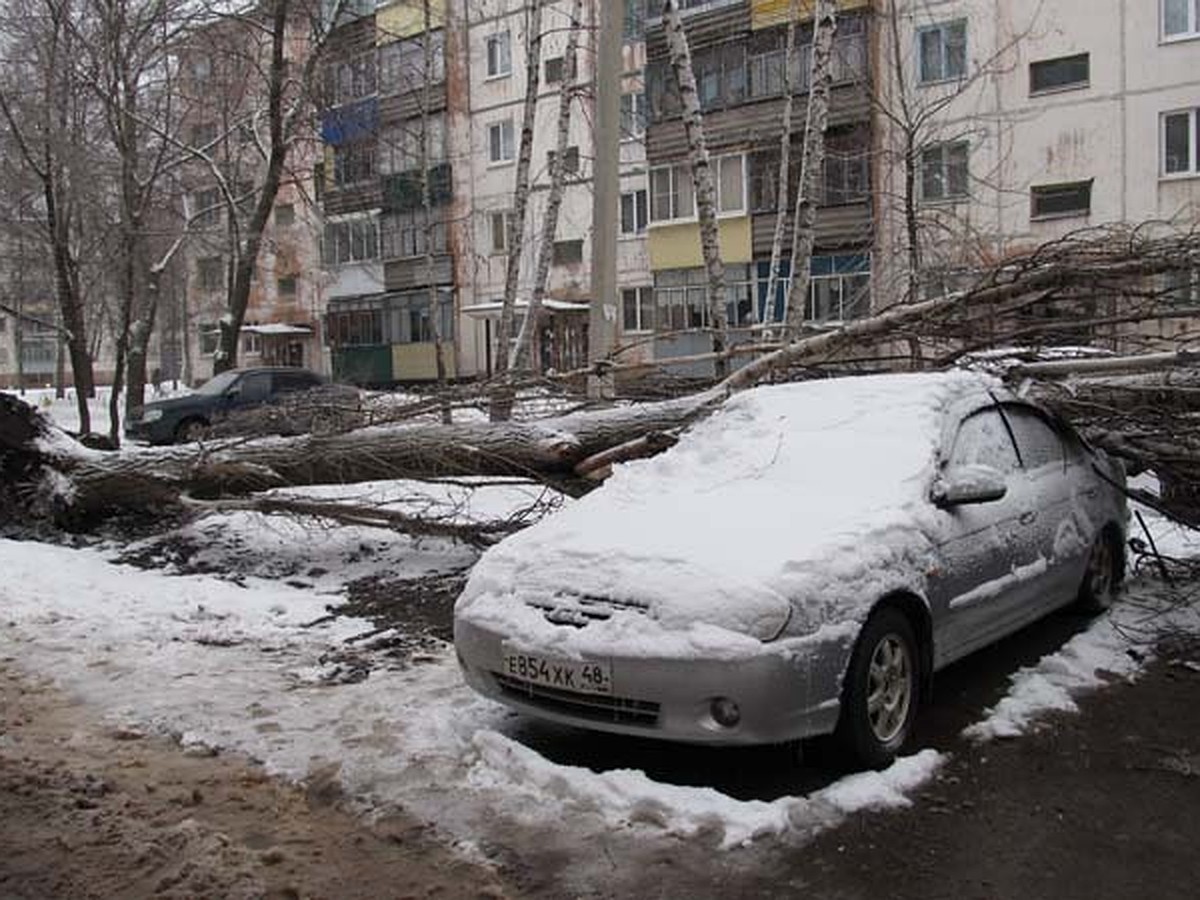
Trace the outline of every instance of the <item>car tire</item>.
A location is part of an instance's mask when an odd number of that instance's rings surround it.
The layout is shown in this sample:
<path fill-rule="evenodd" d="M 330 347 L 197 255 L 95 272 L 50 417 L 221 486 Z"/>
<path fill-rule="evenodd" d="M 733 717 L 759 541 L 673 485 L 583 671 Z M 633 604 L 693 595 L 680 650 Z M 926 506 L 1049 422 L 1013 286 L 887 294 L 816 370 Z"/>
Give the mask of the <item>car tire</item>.
<path fill-rule="evenodd" d="M 860 633 L 843 682 L 840 714 L 834 737 L 841 755 L 857 767 L 879 769 L 890 764 L 912 734 L 919 697 L 920 675 L 920 657 L 912 624 L 902 611 L 893 607 L 883 607 L 872 614 Z"/>
<path fill-rule="evenodd" d="M 1117 596 L 1123 573 L 1121 562 L 1121 544 L 1112 534 L 1110 529 L 1103 529 L 1096 537 L 1089 551 L 1087 567 L 1078 591 L 1076 607 L 1081 611 L 1093 615 L 1103 613 L 1111 607 Z"/>
<path fill-rule="evenodd" d="M 181 421 L 177 426 L 174 433 L 175 443 L 185 443 L 197 441 L 203 437 L 207 424 L 203 420 L 195 418 L 191 418 Z"/>

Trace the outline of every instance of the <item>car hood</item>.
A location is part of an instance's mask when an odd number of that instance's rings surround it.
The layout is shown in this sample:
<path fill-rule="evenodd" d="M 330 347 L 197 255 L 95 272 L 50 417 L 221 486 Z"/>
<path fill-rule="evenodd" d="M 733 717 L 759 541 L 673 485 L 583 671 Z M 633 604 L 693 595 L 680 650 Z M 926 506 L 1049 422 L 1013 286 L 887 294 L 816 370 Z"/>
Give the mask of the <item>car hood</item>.
<path fill-rule="evenodd" d="M 877 599 L 893 589 L 920 589 L 930 564 L 937 523 L 928 496 L 944 409 L 962 395 L 967 381 L 978 389 L 979 376 L 961 374 L 850 379 L 762 388 L 739 395 L 689 431 L 675 448 L 661 456 L 620 466 L 607 484 L 568 508 L 490 549 L 475 567 L 456 609 L 458 616 L 486 616 L 494 627 L 503 627 L 504 610 L 544 602 L 546 598 L 597 597 L 636 606 L 664 626 L 712 625 L 764 641 L 780 634 L 804 634 L 829 623 L 862 617 Z"/>
<path fill-rule="evenodd" d="M 214 398 L 197 395 L 186 395 L 182 396 L 147 402 L 143 407 L 143 413 L 158 409 L 164 414 L 206 409 L 212 404 Z"/>

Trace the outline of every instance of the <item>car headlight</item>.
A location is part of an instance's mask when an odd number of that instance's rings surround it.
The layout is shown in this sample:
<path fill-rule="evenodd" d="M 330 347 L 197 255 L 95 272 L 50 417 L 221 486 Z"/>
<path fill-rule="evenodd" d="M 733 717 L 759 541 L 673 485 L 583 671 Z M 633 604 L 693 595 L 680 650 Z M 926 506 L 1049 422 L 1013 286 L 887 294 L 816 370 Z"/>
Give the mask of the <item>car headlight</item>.
<path fill-rule="evenodd" d="M 141 421 L 145 423 L 150 423 L 160 420 L 163 416 L 163 411 L 160 409 L 151 409 L 147 410 L 144 410 L 141 417 Z"/>

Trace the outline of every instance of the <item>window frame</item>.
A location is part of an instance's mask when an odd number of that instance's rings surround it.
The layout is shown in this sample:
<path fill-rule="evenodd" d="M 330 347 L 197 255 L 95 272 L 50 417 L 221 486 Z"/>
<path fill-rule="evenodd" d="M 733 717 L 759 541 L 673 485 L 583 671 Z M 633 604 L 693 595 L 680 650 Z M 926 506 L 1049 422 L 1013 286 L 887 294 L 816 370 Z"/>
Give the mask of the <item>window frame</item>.
<path fill-rule="evenodd" d="M 581 265 L 584 261 L 584 238 L 568 238 L 554 241 L 552 247 L 552 264 L 556 266 L 562 266 Z M 578 249 L 578 258 L 574 258 L 576 245 Z"/>
<path fill-rule="evenodd" d="M 916 66 L 919 85 L 923 86 L 940 84 L 959 81 L 966 77 L 969 67 L 969 37 L 966 16 L 918 27 L 915 34 L 916 46 Z M 924 36 L 935 32 L 939 33 L 939 71 L 936 76 L 927 77 L 922 51 L 922 43 Z M 962 25 L 962 71 L 951 74 L 947 73 L 948 47 L 952 45 L 947 41 L 946 36 L 950 30 Z"/>
<path fill-rule="evenodd" d="M 515 160 L 516 152 L 515 128 L 512 118 L 494 121 L 488 125 L 488 167 L 497 167 L 511 165 Z M 508 134 L 507 145 L 508 156 L 493 157 L 494 144 L 493 135 L 499 128 L 499 147 L 502 155 L 505 149 L 504 133 L 506 129 Z"/>
<path fill-rule="evenodd" d="M 621 326 L 623 334 L 652 334 L 655 330 L 655 315 L 656 309 L 653 285 L 624 286 L 621 290 Z M 630 327 L 628 313 L 630 309 L 628 302 L 632 294 L 634 317 L 633 327 Z"/>
<path fill-rule="evenodd" d="M 1200 39 L 1200 0 L 1183 0 L 1186 4 L 1186 17 L 1187 23 L 1183 31 L 1167 34 L 1167 16 L 1166 5 L 1171 0 L 1161 0 L 1158 4 L 1159 20 L 1159 35 L 1160 43 L 1175 43 L 1184 41 Z"/>
<path fill-rule="evenodd" d="M 1087 89 L 1091 87 L 1090 74 L 1090 52 L 1084 52 L 1031 61 L 1029 65 L 1029 97 L 1035 97 L 1049 95 L 1070 91 Z M 1086 74 L 1082 80 L 1061 83 L 1039 88 L 1035 84 L 1035 72 L 1038 67 L 1046 67 L 1056 64 L 1069 63 L 1081 59 L 1085 62 Z"/>
<path fill-rule="evenodd" d="M 699 222 L 698 205 L 689 164 L 684 161 L 651 167 L 648 199 L 649 203 L 649 227 L 695 222 Z M 714 186 L 716 190 L 717 218 L 734 218 L 748 215 L 748 169 L 746 152 L 710 157 L 710 167 L 714 172 Z M 737 207 L 725 208 L 724 184 L 722 173 L 728 160 L 739 159 L 740 176 L 737 180 L 739 195 Z M 655 174 L 669 170 L 670 176 L 669 204 L 671 213 L 669 217 L 655 217 Z M 687 169 L 686 181 L 692 185 L 690 192 L 692 212 L 683 216 L 678 213 L 681 172 Z"/>
<path fill-rule="evenodd" d="M 510 249 L 510 234 L 513 224 L 512 220 L 513 212 L 510 208 L 501 210 L 492 210 L 488 211 L 489 233 L 489 255 L 495 256 L 500 255 L 507 256 Z"/>
<path fill-rule="evenodd" d="M 919 191 L 922 204 L 930 205 L 959 203 L 970 198 L 970 148 L 969 141 L 961 139 L 929 144 L 922 148 L 919 155 Z M 938 162 L 940 184 L 943 192 L 937 196 L 930 196 L 926 190 L 926 155 L 935 151 L 940 158 Z M 949 159 L 949 154 L 959 148 L 963 148 L 964 156 L 962 164 L 963 173 L 962 178 L 963 188 L 961 192 L 951 192 L 952 180 L 951 174 L 954 167 Z"/>
<path fill-rule="evenodd" d="M 485 82 L 510 77 L 512 73 L 512 50 L 511 31 L 507 29 L 494 32 L 485 36 Z"/>
<path fill-rule="evenodd" d="M 1200 135 L 1196 132 L 1200 124 L 1200 107 L 1167 110 L 1159 114 L 1159 178 L 1165 180 L 1175 180 L 1200 177 L 1200 162 L 1196 159 L 1200 150 Z M 1167 171 L 1167 119 L 1180 116 L 1187 116 L 1188 142 L 1188 150 L 1189 156 L 1186 168 L 1174 171 Z"/>
<path fill-rule="evenodd" d="M 619 201 L 619 232 L 622 237 L 637 237 L 645 234 L 650 224 L 649 193 L 649 188 L 636 188 L 621 193 Z M 629 199 L 633 229 L 626 229 L 626 201 L 628 197 Z M 641 199 L 640 205 L 638 201 L 639 194 Z"/>
<path fill-rule="evenodd" d="M 1090 216 L 1094 179 L 1082 179 L 1078 180 L 1030 186 L 1030 218 L 1031 222 Z M 1070 189 L 1079 189 L 1086 186 L 1087 191 L 1087 206 L 1083 208 L 1052 212 L 1037 212 L 1037 202 L 1039 194 L 1044 197 L 1056 191 L 1063 194 Z"/>

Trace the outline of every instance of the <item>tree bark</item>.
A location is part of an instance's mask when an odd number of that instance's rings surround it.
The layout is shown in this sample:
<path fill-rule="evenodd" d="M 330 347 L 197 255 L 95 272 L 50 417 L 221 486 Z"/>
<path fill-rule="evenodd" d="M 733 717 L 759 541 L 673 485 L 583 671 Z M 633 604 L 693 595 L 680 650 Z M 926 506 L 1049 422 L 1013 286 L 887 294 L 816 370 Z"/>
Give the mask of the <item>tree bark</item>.
<path fill-rule="evenodd" d="M 687 37 L 681 21 L 677 0 L 667 0 L 662 11 L 670 62 L 678 85 L 682 109 L 682 120 L 688 146 L 700 232 L 701 248 L 707 276 L 709 325 L 712 330 L 712 350 L 716 356 L 714 364 L 717 378 L 724 378 L 727 373 L 727 361 L 723 354 L 728 344 L 728 324 L 726 278 L 720 249 L 717 213 L 717 194 L 703 124 L 703 117 Z"/>
<path fill-rule="evenodd" d="M 422 39 L 423 61 L 423 81 L 421 111 L 421 133 L 419 159 L 422 182 L 422 203 L 424 220 L 425 240 L 424 266 L 429 295 L 431 332 L 433 337 L 437 383 L 443 392 L 447 385 L 447 372 L 439 290 L 435 283 L 435 262 L 433 248 L 436 225 L 434 220 L 432 188 L 429 164 L 430 146 L 430 108 L 432 95 L 433 69 L 433 53 L 431 43 L 432 21 L 431 0 L 422 0 L 423 35 Z M 450 404 L 446 402 L 441 405 L 442 422 L 450 425 L 452 414 Z"/>
<path fill-rule="evenodd" d="M 776 196 L 776 217 L 774 226 L 766 296 L 762 316 L 763 323 L 773 321 L 775 303 L 790 194 L 789 188 L 793 114 L 795 91 L 792 75 L 796 65 L 796 27 L 800 13 L 798 0 L 790 0 L 783 72 L 784 94 L 780 143 L 780 163 L 778 169 Z"/>
<path fill-rule="evenodd" d="M 560 84 L 556 150 L 550 173 L 551 182 L 543 216 L 534 281 L 529 302 L 519 335 L 512 369 L 519 372 L 531 364 L 535 371 L 540 372 L 540 361 L 533 360 L 533 346 L 535 342 L 553 254 L 553 248 L 564 190 L 566 169 L 565 159 L 569 143 L 572 104 L 574 99 L 577 76 L 577 49 L 583 14 L 582 0 L 575 0 L 572 9 L 572 19 L 564 56 L 564 75 Z"/>
<path fill-rule="evenodd" d="M 832 80 L 832 48 L 837 25 L 835 0 L 816 0 L 811 70 L 802 163 L 793 228 L 793 239 L 791 251 L 791 280 L 787 308 L 787 332 L 791 337 L 799 334 L 804 324 L 811 275 L 810 266 L 815 240 L 818 185 L 824 169 L 824 141 L 828 120 L 829 93 Z"/>

